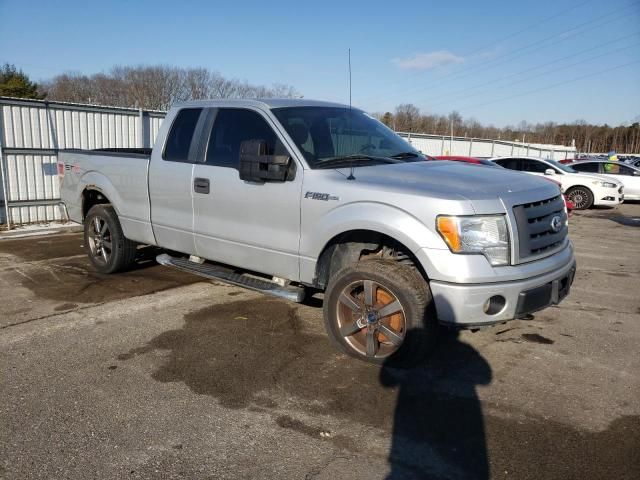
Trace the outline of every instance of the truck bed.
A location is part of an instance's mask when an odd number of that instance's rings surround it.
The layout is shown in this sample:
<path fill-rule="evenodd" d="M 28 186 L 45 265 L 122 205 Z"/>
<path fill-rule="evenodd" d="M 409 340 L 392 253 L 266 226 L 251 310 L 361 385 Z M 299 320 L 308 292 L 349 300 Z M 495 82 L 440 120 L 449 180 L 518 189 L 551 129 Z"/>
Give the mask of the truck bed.
<path fill-rule="evenodd" d="M 69 219 L 82 224 L 83 218 L 83 193 L 85 189 L 98 191 L 111 201 L 116 209 L 123 230 L 128 238 L 144 243 L 154 243 L 150 220 L 150 211 L 148 187 L 148 171 L 151 154 L 151 149 L 129 148 L 108 148 L 95 150 L 62 150 L 58 156 L 59 169 L 64 172 L 64 179 L 61 186 L 61 199 L 66 205 Z"/>

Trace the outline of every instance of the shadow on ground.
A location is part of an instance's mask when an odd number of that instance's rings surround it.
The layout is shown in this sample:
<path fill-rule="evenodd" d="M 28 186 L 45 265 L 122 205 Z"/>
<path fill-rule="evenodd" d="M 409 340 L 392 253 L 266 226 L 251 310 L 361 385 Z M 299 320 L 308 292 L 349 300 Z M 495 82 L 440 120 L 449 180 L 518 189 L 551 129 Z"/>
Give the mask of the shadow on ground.
<path fill-rule="evenodd" d="M 269 416 L 285 432 L 292 431 L 306 435 L 315 441 L 333 442 L 338 449 L 368 456 L 370 449 L 351 433 L 348 426 L 354 423 L 373 428 L 383 439 L 391 439 L 388 479 L 425 478 L 633 478 L 640 467 L 637 452 L 640 445 L 640 420 L 637 416 L 618 419 L 604 432 L 582 432 L 567 425 L 511 411 L 505 406 L 492 406 L 492 416 L 482 411 L 485 406 L 478 400 L 477 385 L 488 385 L 492 379 L 492 369 L 477 350 L 453 336 L 446 338 L 427 364 L 410 370 L 399 370 L 385 366 L 381 369 L 349 358 L 334 351 L 325 336 L 307 332 L 297 314 L 301 308 L 275 299 L 260 298 L 206 307 L 186 315 L 183 328 L 162 333 L 147 344 L 118 356 L 119 361 L 128 361 L 157 350 L 165 352 L 160 359 L 154 356 L 151 361 L 159 362 L 151 376 L 159 382 L 182 382 L 197 394 L 215 398 L 222 405 L 231 409 L 247 409 Z M 340 421 L 341 431 L 326 436 L 326 416 Z"/>
<path fill-rule="evenodd" d="M 616 208 L 600 209 L 594 209 L 593 210 L 577 213 L 580 215 L 589 217 L 609 220 L 623 226 L 640 227 L 640 216 L 634 215 L 627 215 L 621 214 Z M 629 202 L 631 203 L 640 204 L 640 201 Z"/>

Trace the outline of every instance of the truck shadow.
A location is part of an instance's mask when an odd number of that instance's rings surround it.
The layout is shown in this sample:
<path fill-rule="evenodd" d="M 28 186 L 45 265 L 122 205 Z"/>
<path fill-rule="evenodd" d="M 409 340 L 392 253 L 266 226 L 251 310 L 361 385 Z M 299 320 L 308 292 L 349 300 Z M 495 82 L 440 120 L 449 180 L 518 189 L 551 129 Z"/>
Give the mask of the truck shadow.
<path fill-rule="evenodd" d="M 380 373 L 381 384 L 387 387 L 398 387 L 399 391 L 395 408 L 389 461 L 391 468 L 387 480 L 430 478 L 469 478 L 482 479 L 489 478 L 489 467 L 482 407 L 476 392 L 476 386 L 490 384 L 492 377 L 492 370 L 486 360 L 471 345 L 459 341 L 457 332 L 447 332 L 441 336 L 441 341 L 437 350 L 428 360 L 428 364 L 408 370 L 401 370 L 385 364 Z"/>
<path fill-rule="evenodd" d="M 370 446 L 364 445 L 357 434 L 353 437 L 348 425 L 359 424 L 369 431 L 379 432 L 383 439 L 374 446 L 375 455 L 381 455 L 380 446 L 391 440 L 389 478 L 487 478 L 488 466 L 481 406 L 475 391 L 476 385 L 490 383 L 492 369 L 476 350 L 453 335 L 445 339 L 427 364 L 404 370 L 386 364 L 381 368 L 348 358 L 331 347 L 325 335 L 310 331 L 299 318 L 300 311 L 310 314 L 318 307 L 297 306 L 269 298 L 258 299 L 214 305 L 186 314 L 183 328 L 162 333 L 144 346 L 119 355 L 118 360 L 127 361 L 156 350 L 167 352 L 151 376 L 159 382 L 182 382 L 197 394 L 215 397 L 224 408 L 245 409 L 269 415 L 280 428 L 307 435 L 317 441 L 332 441 L 338 449 L 370 455 Z M 346 427 L 321 438 L 327 423 Z"/>

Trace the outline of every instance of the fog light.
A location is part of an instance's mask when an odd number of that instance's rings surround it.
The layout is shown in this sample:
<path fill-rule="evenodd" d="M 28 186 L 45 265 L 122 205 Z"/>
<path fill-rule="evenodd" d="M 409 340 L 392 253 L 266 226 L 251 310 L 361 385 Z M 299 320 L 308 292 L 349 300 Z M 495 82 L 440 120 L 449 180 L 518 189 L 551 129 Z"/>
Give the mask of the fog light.
<path fill-rule="evenodd" d="M 500 295 L 495 295 L 486 300 L 483 306 L 483 310 L 485 314 L 490 315 L 494 315 L 500 312 L 504 307 L 506 303 L 506 299 Z"/>

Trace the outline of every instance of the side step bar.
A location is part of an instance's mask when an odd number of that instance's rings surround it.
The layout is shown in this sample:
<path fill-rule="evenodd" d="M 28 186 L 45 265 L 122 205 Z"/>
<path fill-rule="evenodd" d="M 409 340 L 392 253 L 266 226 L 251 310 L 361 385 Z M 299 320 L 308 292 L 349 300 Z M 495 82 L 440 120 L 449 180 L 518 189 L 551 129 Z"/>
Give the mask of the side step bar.
<path fill-rule="evenodd" d="M 244 274 L 237 273 L 230 269 L 216 265 L 205 263 L 201 264 L 192 262 L 185 258 L 173 257 L 167 254 L 162 254 L 156 257 L 156 261 L 162 265 L 172 267 L 193 274 L 207 278 L 220 281 L 266 294 L 275 296 L 299 303 L 304 299 L 305 293 L 304 288 L 292 286 L 283 286 L 271 281 L 257 278 Z"/>

